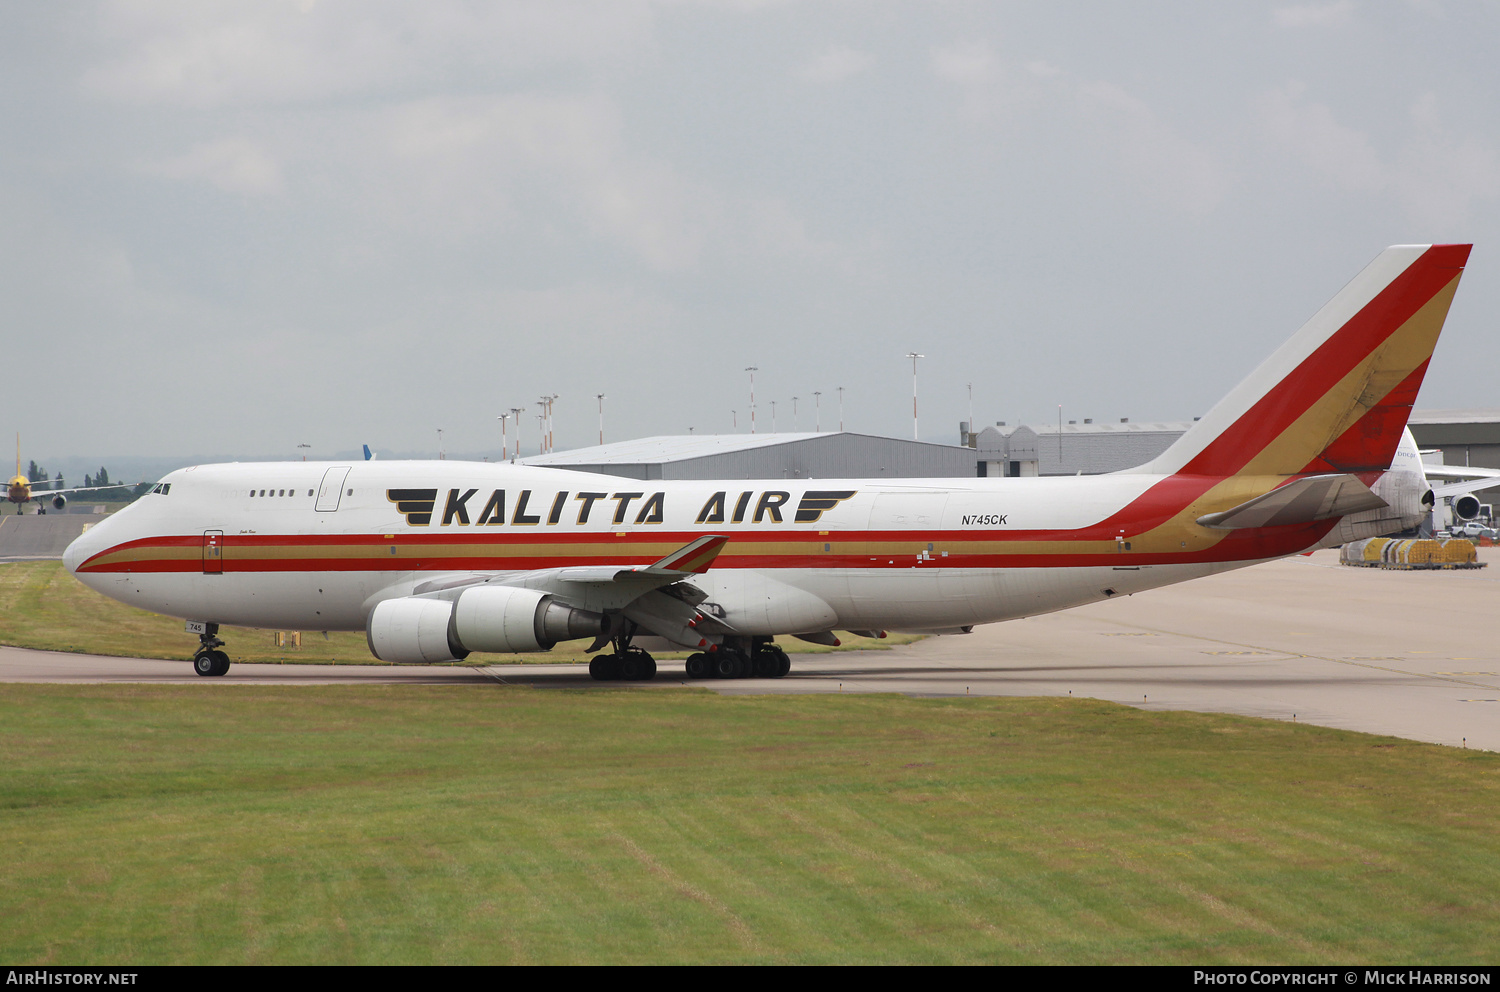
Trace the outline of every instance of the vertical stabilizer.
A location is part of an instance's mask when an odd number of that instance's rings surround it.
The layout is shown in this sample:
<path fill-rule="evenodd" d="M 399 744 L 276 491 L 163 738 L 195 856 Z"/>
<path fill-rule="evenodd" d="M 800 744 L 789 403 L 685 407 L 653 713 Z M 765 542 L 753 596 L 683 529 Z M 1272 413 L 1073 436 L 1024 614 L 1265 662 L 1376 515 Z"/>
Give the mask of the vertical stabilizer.
<path fill-rule="evenodd" d="M 1282 476 L 1302 474 L 1380 472 L 1390 466 L 1471 248 L 1467 245 L 1420 245 L 1388 247 L 1313 317 L 1293 337 L 1158 458 L 1133 472 L 1221 477 L 1239 475 Z"/>

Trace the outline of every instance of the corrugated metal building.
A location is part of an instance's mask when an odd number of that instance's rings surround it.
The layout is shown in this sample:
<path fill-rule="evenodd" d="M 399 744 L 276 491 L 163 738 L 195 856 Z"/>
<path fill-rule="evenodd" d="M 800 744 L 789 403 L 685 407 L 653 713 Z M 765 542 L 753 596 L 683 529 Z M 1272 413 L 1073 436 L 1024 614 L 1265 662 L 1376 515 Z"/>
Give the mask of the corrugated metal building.
<path fill-rule="evenodd" d="M 1031 426 L 1022 425 L 1007 427 L 1004 423 L 985 428 L 974 436 L 977 459 L 976 474 L 993 477 L 1084 475 L 1101 474 L 1139 466 L 1161 454 L 1191 426 L 1190 422 L 1142 423 L 1127 422 L 1098 424 L 1086 420 L 1063 425 Z"/>
<path fill-rule="evenodd" d="M 1442 449 L 1442 463 L 1450 465 L 1500 468 L 1500 410 L 1490 409 L 1469 410 L 1414 410 L 1408 422 L 1418 446 L 1424 449 Z"/>
<path fill-rule="evenodd" d="M 600 473 L 641 480 L 872 478 L 955 478 L 976 476 L 976 451 L 971 448 L 844 432 L 659 436 L 522 458 L 526 464 Z"/>

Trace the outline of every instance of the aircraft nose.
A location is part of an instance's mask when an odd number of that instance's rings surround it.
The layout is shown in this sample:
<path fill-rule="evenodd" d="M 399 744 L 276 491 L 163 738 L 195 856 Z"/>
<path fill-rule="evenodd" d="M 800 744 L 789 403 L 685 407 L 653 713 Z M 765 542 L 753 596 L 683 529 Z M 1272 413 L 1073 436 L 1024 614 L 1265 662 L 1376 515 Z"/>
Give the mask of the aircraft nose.
<path fill-rule="evenodd" d="M 63 552 L 62 560 L 65 568 L 71 573 L 76 573 L 77 568 L 84 558 L 84 554 L 80 546 L 85 538 L 81 534 L 80 537 L 73 540 Z"/>
<path fill-rule="evenodd" d="M 99 526 L 96 524 L 71 542 L 63 552 L 62 559 L 65 568 L 71 573 L 76 575 L 78 567 L 91 556 L 101 550 L 102 543 L 96 532 Z"/>

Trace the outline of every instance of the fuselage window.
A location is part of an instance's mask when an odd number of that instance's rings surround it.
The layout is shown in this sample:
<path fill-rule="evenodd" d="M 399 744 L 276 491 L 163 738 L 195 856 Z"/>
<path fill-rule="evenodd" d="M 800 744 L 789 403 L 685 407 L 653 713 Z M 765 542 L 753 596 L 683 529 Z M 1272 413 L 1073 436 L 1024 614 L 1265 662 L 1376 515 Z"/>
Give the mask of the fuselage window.
<path fill-rule="evenodd" d="M 249 494 L 250 498 L 254 498 L 256 494 L 256 491 L 252 489 Z"/>
<path fill-rule="evenodd" d="M 283 496 L 285 496 L 285 490 L 281 490 L 278 495 Z"/>
<path fill-rule="evenodd" d="M 314 491 L 310 488 L 306 494 L 310 497 L 314 495 Z"/>
<path fill-rule="evenodd" d="M 263 497 L 265 496 L 265 490 L 261 490 L 260 492 L 260 496 Z"/>

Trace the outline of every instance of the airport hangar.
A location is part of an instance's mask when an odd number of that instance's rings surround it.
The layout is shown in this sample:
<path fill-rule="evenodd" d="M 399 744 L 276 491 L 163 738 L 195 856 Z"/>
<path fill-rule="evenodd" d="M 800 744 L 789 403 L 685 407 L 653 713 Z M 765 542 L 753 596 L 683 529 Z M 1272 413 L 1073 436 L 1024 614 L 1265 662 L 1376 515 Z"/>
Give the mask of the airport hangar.
<path fill-rule="evenodd" d="M 1100 474 L 1141 465 L 1157 456 L 1186 431 L 1190 423 L 1144 424 L 1096 424 L 1089 420 L 1057 426 L 988 427 L 974 435 L 961 423 L 958 446 L 846 432 L 658 436 L 521 458 L 525 464 L 599 473 L 641 480 L 958 478 Z"/>

